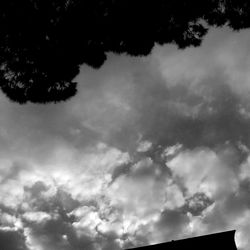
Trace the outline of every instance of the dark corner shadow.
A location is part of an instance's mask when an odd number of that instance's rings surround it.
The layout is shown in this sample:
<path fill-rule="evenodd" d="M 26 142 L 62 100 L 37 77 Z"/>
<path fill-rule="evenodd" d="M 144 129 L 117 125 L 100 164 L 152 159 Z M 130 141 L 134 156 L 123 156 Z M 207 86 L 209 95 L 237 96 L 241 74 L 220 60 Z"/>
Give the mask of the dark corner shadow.
<path fill-rule="evenodd" d="M 237 250 L 237 249 L 235 241 L 235 234 L 236 230 L 230 230 L 232 231 L 228 231 L 201 236 L 190 238 L 174 241 L 147 246 L 137 248 L 133 248 L 133 249 L 146 250 L 184 250 L 188 249 L 197 250 L 204 250 L 208 249 L 210 250 L 214 249 Z"/>

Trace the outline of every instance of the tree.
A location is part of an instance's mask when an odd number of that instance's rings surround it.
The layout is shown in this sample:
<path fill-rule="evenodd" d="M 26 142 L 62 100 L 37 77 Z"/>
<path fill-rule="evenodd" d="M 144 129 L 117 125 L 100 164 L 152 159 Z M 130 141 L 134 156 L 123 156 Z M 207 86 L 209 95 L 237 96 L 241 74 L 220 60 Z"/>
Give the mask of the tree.
<path fill-rule="evenodd" d="M 155 44 L 175 43 L 181 49 L 190 46 L 199 46 L 209 27 L 227 25 L 235 30 L 250 27 L 250 2 L 246 0 L 155 0 L 148 1 L 140 0 L 26 0 L 2 0 L 0 4 L 0 86 L 3 92 L 13 101 L 23 103 L 28 101 L 36 103 L 58 102 L 68 99 L 76 94 L 76 82 L 72 81 L 79 72 L 79 65 L 86 64 L 98 69 L 105 62 L 107 52 L 124 53 L 134 56 L 141 56 L 148 55 Z"/>

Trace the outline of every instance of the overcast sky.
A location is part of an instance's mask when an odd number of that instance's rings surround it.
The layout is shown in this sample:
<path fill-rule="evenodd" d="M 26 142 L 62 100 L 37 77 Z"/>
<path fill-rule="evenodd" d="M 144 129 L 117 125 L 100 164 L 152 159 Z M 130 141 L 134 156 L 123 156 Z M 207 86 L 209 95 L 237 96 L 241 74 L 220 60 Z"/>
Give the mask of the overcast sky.
<path fill-rule="evenodd" d="M 178 50 L 175 45 L 156 46 L 150 56 L 141 58 L 110 54 L 105 64 L 98 71 L 83 65 L 77 78 L 79 93 L 69 101 L 64 103 L 45 105 L 26 104 L 21 106 L 11 102 L 1 93 L 0 100 L 0 244 L 6 250 L 82 250 L 118 250 L 228 230 L 237 229 L 235 240 L 239 249 L 249 249 L 250 243 L 250 132 L 250 31 L 233 32 L 227 29 L 214 29 L 207 34 L 201 47 Z"/>

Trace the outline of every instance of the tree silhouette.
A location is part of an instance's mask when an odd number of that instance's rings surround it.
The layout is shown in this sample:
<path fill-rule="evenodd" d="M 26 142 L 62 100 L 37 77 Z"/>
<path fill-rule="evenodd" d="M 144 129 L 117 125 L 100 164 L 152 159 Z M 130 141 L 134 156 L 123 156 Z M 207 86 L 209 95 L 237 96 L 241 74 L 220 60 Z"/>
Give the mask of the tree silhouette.
<path fill-rule="evenodd" d="M 0 4 L 0 86 L 3 92 L 12 100 L 23 104 L 28 101 L 36 103 L 58 102 L 68 99 L 76 94 L 76 82 L 72 81 L 79 72 L 79 65 L 86 64 L 98 69 L 105 62 L 107 52 L 124 53 L 134 56 L 148 55 L 156 43 L 160 44 L 173 43 L 182 49 L 191 46 L 199 46 L 209 27 L 227 25 L 235 30 L 250 27 L 250 2 L 246 0 L 153 0 L 149 1 L 137 0 L 132 1 L 124 0 L 2 0 Z"/>

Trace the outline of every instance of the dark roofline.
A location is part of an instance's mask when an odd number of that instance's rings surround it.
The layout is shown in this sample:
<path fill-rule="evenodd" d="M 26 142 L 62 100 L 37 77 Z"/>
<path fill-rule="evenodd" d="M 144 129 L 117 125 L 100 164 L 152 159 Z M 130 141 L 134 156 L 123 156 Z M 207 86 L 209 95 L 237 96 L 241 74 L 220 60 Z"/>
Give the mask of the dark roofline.
<path fill-rule="evenodd" d="M 167 242 L 156 244 L 144 246 L 136 248 L 131 248 L 126 250 L 139 249 L 143 249 L 147 250 L 154 249 L 165 249 L 169 247 L 169 249 L 172 249 L 172 247 L 180 247 L 184 245 L 187 246 L 190 244 L 196 246 L 201 246 L 202 244 L 217 245 L 217 243 L 220 243 L 231 244 L 232 248 L 229 249 L 238 249 L 236 248 L 235 239 L 235 234 L 236 230 L 228 230 L 230 231 L 225 231 L 211 234 L 198 236 L 190 238 L 186 238 L 178 240 L 174 240 Z"/>

